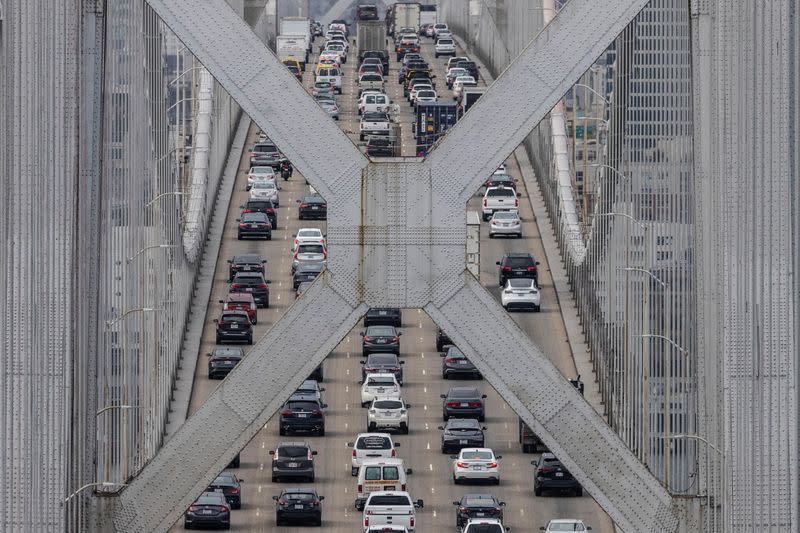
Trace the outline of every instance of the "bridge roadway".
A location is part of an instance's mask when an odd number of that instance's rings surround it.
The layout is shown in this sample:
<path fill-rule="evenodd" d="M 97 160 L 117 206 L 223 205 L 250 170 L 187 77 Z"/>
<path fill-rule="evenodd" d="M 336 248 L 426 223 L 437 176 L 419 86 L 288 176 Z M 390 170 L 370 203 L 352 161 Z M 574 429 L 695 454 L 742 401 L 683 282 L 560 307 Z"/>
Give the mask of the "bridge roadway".
<path fill-rule="evenodd" d="M 611 520 L 586 491 L 583 497 L 560 495 L 537 497 L 533 495 L 531 462 L 539 454 L 521 454 L 516 415 L 486 381 L 469 381 L 487 393 L 486 445 L 502 456 L 500 486 L 455 486 L 451 479 L 451 460 L 439 451 L 441 416 L 439 395 L 460 381 L 441 379 L 441 360 L 435 349 L 436 326 L 421 310 L 404 310 L 401 346 L 405 363 L 404 399 L 410 404 L 410 435 L 398 435 L 399 454 L 415 472 L 408 478 L 412 498 L 423 498 L 426 507 L 418 513 L 419 533 L 455 531 L 455 510 L 451 502 L 470 492 L 491 492 L 507 503 L 504 521 L 516 532 L 536 531 L 551 518 L 580 518 L 599 532 L 613 532 Z M 323 505 L 324 530 L 340 533 L 360 531 L 361 515 L 353 506 L 356 478 L 350 476 L 350 452 L 345 444 L 366 428 L 366 410 L 359 407 L 360 349 L 359 324 L 324 362 L 324 398 L 328 405 L 325 437 L 304 436 L 278 437 L 277 417 L 273 417 L 241 453 L 241 467 L 234 472 L 242 479 L 242 508 L 232 512 L 232 531 L 301 531 L 300 527 L 275 526 L 272 496 L 292 483 L 271 483 L 269 451 L 281 440 L 308 440 L 319 453 L 316 459 L 316 490 L 327 498 Z M 270 309 L 260 309 L 255 339 L 262 337 L 295 300 L 290 274 L 292 235 L 301 227 L 326 227 L 324 222 L 298 220 L 296 200 L 309 189 L 298 172 L 287 182 L 281 181 L 279 227 L 271 241 L 237 241 L 235 221 L 248 194 L 245 189 L 249 150 L 257 138 L 257 128 L 251 127 L 239 168 L 216 268 L 209 310 L 206 318 L 189 411 L 193 413 L 220 382 L 207 379 L 207 353 L 213 349 L 215 337 L 213 319 L 218 317 L 221 305 L 217 303 L 228 291 L 226 260 L 239 253 L 260 253 L 267 261 L 267 278 L 272 280 Z M 523 239 L 488 239 L 487 223 L 481 225 L 481 281 L 498 298 L 496 262 L 505 251 L 530 251 L 541 263 L 542 307 L 541 313 L 514 313 L 513 318 L 543 350 L 566 377 L 573 377 L 576 373 L 544 251 L 524 185 L 520 179 Z M 341 127 L 348 132 L 358 132 L 357 95 L 354 80 L 357 60 L 352 52 L 345 66 L 344 94 L 338 97 Z M 415 147 L 410 128 L 413 112 L 396 80 L 398 65 L 393 54 L 387 88 L 392 99 L 401 104 L 403 155 L 414 155 Z M 444 81 L 445 58 L 434 59 L 432 41 L 423 38 L 423 54 L 436 71 L 438 92 L 442 101 L 453 98 Z M 307 88 L 313 85 L 313 62 L 305 73 L 303 83 Z M 507 162 L 509 172 L 519 177 L 519 166 L 512 156 Z M 469 210 L 479 210 L 479 195 L 469 201 Z M 171 529 L 182 530 L 182 520 Z M 315 53 L 322 40 L 316 39 Z M 355 143 L 359 135 L 350 134 Z"/>

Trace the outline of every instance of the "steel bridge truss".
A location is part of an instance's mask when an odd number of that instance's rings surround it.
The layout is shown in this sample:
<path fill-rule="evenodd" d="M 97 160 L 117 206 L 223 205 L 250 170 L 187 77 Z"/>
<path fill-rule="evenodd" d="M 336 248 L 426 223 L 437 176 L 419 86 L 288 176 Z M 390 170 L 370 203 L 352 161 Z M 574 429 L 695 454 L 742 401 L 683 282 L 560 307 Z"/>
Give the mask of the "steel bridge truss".
<path fill-rule="evenodd" d="M 243 21 L 225 3 L 202 0 L 146 0 L 155 11 L 328 202 L 329 268 L 269 331 L 199 409 L 119 495 L 113 507 L 113 525 L 118 532 L 166 531 L 227 464 L 257 433 L 299 385 L 355 325 L 369 307 L 423 308 L 465 353 L 495 389 L 551 449 L 620 527 L 627 531 L 676 531 L 679 515 L 670 496 L 465 267 L 466 203 L 485 177 L 493 172 L 642 8 L 648 0 L 571 0 L 530 44 L 425 160 L 411 158 L 371 163 L 321 109 Z M 325 143 L 309 143 L 319 137 Z"/>

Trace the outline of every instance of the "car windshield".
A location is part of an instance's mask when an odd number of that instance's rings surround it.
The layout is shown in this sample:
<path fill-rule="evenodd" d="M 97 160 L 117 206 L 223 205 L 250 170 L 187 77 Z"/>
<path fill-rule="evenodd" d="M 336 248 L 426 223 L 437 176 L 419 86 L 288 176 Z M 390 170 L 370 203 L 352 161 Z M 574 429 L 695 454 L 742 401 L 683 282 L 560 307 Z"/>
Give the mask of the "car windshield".
<path fill-rule="evenodd" d="M 533 283 L 533 279 L 523 278 L 513 278 L 509 280 L 511 288 L 531 288 Z"/>
<path fill-rule="evenodd" d="M 447 426 L 450 429 L 473 429 L 477 430 L 481 428 L 478 421 L 474 419 L 449 419 Z"/>
<path fill-rule="evenodd" d="M 298 253 L 314 253 L 319 254 L 324 253 L 324 246 L 316 244 L 303 244 L 298 247 Z"/>
<path fill-rule="evenodd" d="M 368 359 L 368 364 L 382 364 L 380 365 L 393 364 L 391 365 L 397 364 L 397 357 L 393 354 L 371 354 Z"/>
<path fill-rule="evenodd" d="M 276 173 L 272 167 L 264 166 L 255 166 L 250 169 L 250 174 L 266 175 L 270 175 Z"/>
<path fill-rule="evenodd" d="M 533 261 L 528 257 L 507 257 L 504 265 L 514 268 L 525 267 L 533 265 Z"/>
<path fill-rule="evenodd" d="M 368 503 L 369 507 L 373 505 L 378 506 L 411 506 L 412 504 L 408 496 L 404 495 L 375 495 L 370 498 Z"/>
<path fill-rule="evenodd" d="M 372 377 L 367 380 L 367 386 L 373 387 L 377 387 L 394 386 L 394 381 L 390 378 L 378 378 Z"/>
<path fill-rule="evenodd" d="M 311 501 L 316 499 L 314 493 L 306 493 L 294 492 L 292 493 L 284 493 L 283 498 L 287 500 L 300 501 Z"/>
<path fill-rule="evenodd" d="M 367 330 L 366 335 L 371 336 L 395 336 L 395 331 L 392 326 L 370 326 Z"/>
<path fill-rule="evenodd" d="M 403 403 L 398 400 L 377 400 L 373 403 L 373 407 L 379 409 L 399 409 L 403 407 Z"/>
<path fill-rule="evenodd" d="M 277 451 L 278 453 L 278 457 L 295 458 L 304 458 L 308 456 L 308 449 L 303 446 L 290 446 L 280 446 Z"/>
<path fill-rule="evenodd" d="M 447 45 L 452 45 L 453 43 L 453 41 L 449 39 L 440 39 L 438 42 L 438 44 Z"/>
<path fill-rule="evenodd" d="M 388 450 L 392 448 L 392 443 L 390 438 L 378 435 L 367 435 L 359 437 L 356 443 L 356 449 L 367 450 Z"/>
<path fill-rule="evenodd" d="M 451 389 L 450 392 L 449 397 L 454 398 L 477 398 L 481 396 L 476 389 L 472 388 L 463 388 L 461 389 Z"/>
<path fill-rule="evenodd" d="M 486 451 L 475 450 L 469 451 L 465 450 L 461 452 L 461 458 L 465 460 L 492 460 L 493 456 L 492 452 Z"/>
<path fill-rule="evenodd" d="M 581 532 L 586 530 L 583 524 L 577 523 L 550 523 L 547 530 L 554 532 Z"/>

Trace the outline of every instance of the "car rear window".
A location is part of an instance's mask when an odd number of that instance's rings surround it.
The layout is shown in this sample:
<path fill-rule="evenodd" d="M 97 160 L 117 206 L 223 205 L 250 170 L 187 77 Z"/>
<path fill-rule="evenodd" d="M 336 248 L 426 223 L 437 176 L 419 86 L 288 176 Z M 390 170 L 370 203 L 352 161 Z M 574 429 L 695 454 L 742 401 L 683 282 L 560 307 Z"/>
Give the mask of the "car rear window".
<path fill-rule="evenodd" d="M 216 494 L 209 494 L 207 495 L 201 495 L 196 501 L 197 504 L 204 505 L 218 505 L 220 502 L 220 496 Z"/>
<path fill-rule="evenodd" d="M 452 45 L 453 43 L 453 41 L 449 39 L 441 39 L 437 42 L 440 44 L 448 45 Z"/>
<path fill-rule="evenodd" d="M 324 246 L 316 244 L 302 244 L 298 246 L 298 253 L 324 253 Z"/>
<path fill-rule="evenodd" d="M 486 451 L 462 451 L 461 458 L 469 460 L 489 460 L 493 459 L 493 453 Z"/>
<path fill-rule="evenodd" d="M 548 525 L 548 531 L 559 532 L 580 532 L 585 531 L 584 526 L 580 524 L 568 523 L 558 523 L 552 524 L 552 523 Z"/>
<path fill-rule="evenodd" d="M 392 448 L 391 438 L 385 437 L 386 436 L 371 435 L 359 437 L 356 443 L 356 449 L 365 450 L 388 450 Z"/>
<path fill-rule="evenodd" d="M 228 484 L 232 484 L 236 483 L 232 475 L 226 474 L 220 474 L 214 481 L 213 483 L 216 484 L 226 483 Z"/>
<path fill-rule="evenodd" d="M 315 499 L 315 495 L 312 493 L 284 493 L 283 498 L 287 500 L 304 501 L 310 501 Z"/>
<path fill-rule="evenodd" d="M 384 506 L 412 506 L 411 502 L 408 496 L 402 495 L 375 495 L 370 498 L 369 505 Z"/>
<path fill-rule="evenodd" d="M 372 326 L 368 328 L 367 334 L 374 336 L 394 336 L 395 332 L 394 328 L 390 326 Z"/>
<path fill-rule="evenodd" d="M 525 257 L 506 257 L 505 265 L 515 268 L 530 266 L 532 266 L 533 262 L 531 258 Z"/>
<path fill-rule="evenodd" d="M 265 213 L 255 212 L 253 213 L 245 213 L 242 217 L 242 222 L 265 222 L 269 219 Z"/>
<path fill-rule="evenodd" d="M 448 422 L 447 427 L 453 429 L 453 428 L 460 429 L 480 429 L 480 426 L 477 420 L 473 419 L 453 419 L 451 418 Z"/>
<path fill-rule="evenodd" d="M 397 400 L 378 400 L 373 403 L 373 407 L 380 409 L 399 409 L 403 407 L 402 402 Z"/>
<path fill-rule="evenodd" d="M 493 189 L 490 189 L 486 192 L 488 197 L 510 197 L 515 196 L 515 192 L 510 188 L 497 188 Z"/>
<path fill-rule="evenodd" d="M 383 480 L 399 480 L 399 471 L 398 467 L 394 466 L 384 466 L 383 469 Z"/>
<path fill-rule="evenodd" d="M 494 500 L 490 498 L 466 498 L 462 501 L 462 505 L 474 507 L 485 507 L 494 506 Z"/>
<path fill-rule="evenodd" d="M 292 410 L 297 410 L 310 411 L 316 410 L 320 407 L 316 402 L 308 401 L 292 401 L 287 403 L 287 407 Z"/>
<path fill-rule="evenodd" d="M 249 319 L 246 315 L 233 314 L 229 315 L 226 315 L 223 317 L 225 322 L 234 323 L 249 323 Z"/>
<path fill-rule="evenodd" d="M 282 446 L 278 448 L 278 457 L 294 458 L 307 457 L 308 451 L 306 447 L 300 446 Z"/>
<path fill-rule="evenodd" d="M 503 533 L 502 527 L 498 524 L 471 524 L 466 531 L 469 533 Z"/>
<path fill-rule="evenodd" d="M 361 78 L 362 81 L 382 81 L 382 76 L 381 76 L 377 74 L 364 74 Z"/>
<path fill-rule="evenodd" d="M 372 364 L 397 364 L 397 357 L 393 354 L 371 354 L 368 358 L 368 362 Z"/>
<path fill-rule="evenodd" d="M 320 237 L 322 236 L 320 232 L 315 230 L 301 230 L 297 233 L 299 237 Z"/>
<path fill-rule="evenodd" d="M 367 386 L 375 387 L 380 386 L 394 386 L 394 381 L 390 378 L 380 378 L 370 377 L 367 382 Z"/>
<path fill-rule="evenodd" d="M 530 279 L 524 278 L 526 279 L 513 278 L 509 280 L 511 288 L 531 288 L 533 281 Z"/>
<path fill-rule="evenodd" d="M 453 398 L 473 398 L 480 397 L 480 395 L 476 389 L 467 388 L 465 389 L 451 389 L 449 396 Z"/>

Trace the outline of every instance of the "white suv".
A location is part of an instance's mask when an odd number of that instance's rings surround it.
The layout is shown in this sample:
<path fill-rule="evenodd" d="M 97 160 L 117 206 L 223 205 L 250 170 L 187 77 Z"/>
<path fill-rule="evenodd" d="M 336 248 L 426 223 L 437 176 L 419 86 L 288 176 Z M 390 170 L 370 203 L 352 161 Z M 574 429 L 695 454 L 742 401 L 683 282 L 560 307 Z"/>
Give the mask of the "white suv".
<path fill-rule="evenodd" d="M 446 55 L 455 56 L 456 52 L 454 40 L 449 37 L 442 37 L 436 41 L 435 48 L 435 57 L 437 58 L 440 56 Z"/>
<path fill-rule="evenodd" d="M 404 434 L 408 434 L 409 430 L 408 423 L 408 409 L 409 405 L 404 403 L 402 398 L 378 397 L 372 403 L 368 412 L 368 431 L 372 432 L 378 429 L 394 429 L 399 431 Z"/>
<path fill-rule="evenodd" d="M 496 518 L 473 518 L 468 520 L 461 533 L 505 533 L 510 532 L 511 528 L 505 528 L 500 520 Z"/>
<path fill-rule="evenodd" d="M 357 435 L 356 440 L 347 444 L 352 448 L 351 461 L 351 475 L 356 476 L 365 459 L 393 458 L 397 457 L 396 448 L 401 445 L 398 443 L 394 443 L 390 435 L 386 433 L 362 433 Z"/>
<path fill-rule="evenodd" d="M 377 397 L 399 399 L 400 397 L 400 386 L 395 374 L 387 373 L 373 373 L 367 375 L 362 384 L 361 393 L 361 406 L 365 407 L 372 403 Z"/>

